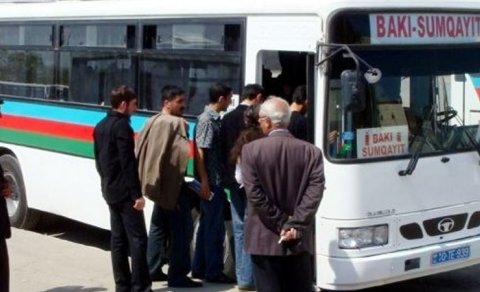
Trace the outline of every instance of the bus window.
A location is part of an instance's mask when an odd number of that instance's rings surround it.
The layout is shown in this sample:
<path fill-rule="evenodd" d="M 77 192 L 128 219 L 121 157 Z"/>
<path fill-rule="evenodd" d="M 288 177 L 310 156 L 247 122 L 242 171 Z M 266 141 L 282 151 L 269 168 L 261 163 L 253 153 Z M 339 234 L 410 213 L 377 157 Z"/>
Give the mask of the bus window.
<path fill-rule="evenodd" d="M 233 88 L 234 92 L 239 92 L 240 68 L 240 58 L 227 56 L 222 58 L 221 56 L 195 54 L 181 55 L 158 53 L 152 53 L 141 58 L 140 63 L 140 108 L 158 111 L 161 107 L 160 97 L 163 86 L 170 84 L 174 84 L 186 89 L 187 106 L 186 104 L 185 114 L 190 115 L 197 115 L 204 111 L 204 105 L 208 104 L 208 89 L 214 82 L 222 82 L 228 84 Z"/>
<path fill-rule="evenodd" d="M 464 104 L 469 105 L 477 93 L 472 90 L 461 91 L 462 83 L 468 86 L 473 83 L 480 65 L 455 61 L 463 55 L 473 53 L 474 48 L 461 47 L 453 49 L 437 49 L 411 48 L 408 57 L 405 48 L 402 52 L 393 50 L 386 51 L 370 50 L 357 50 L 361 58 L 381 68 L 383 76 L 377 84 L 362 83 L 362 93 L 365 97 L 366 105 L 361 111 L 353 112 L 341 107 L 340 96 L 340 74 L 346 68 L 351 68 L 351 64 L 341 56 L 334 58 L 330 73 L 329 87 L 328 124 L 329 131 L 338 131 L 337 141 L 329 147 L 331 156 L 338 158 L 367 158 L 400 157 L 418 152 L 425 154 L 458 152 L 472 150 L 475 146 L 470 138 L 475 136 L 478 125 L 478 120 L 469 119 L 468 110 L 463 110 Z M 456 81 L 455 76 L 460 74 L 466 76 L 463 81 Z M 394 64 L 390 61 L 394 54 L 401 62 Z M 347 121 L 351 115 L 351 128 Z M 418 59 L 422 59 L 422 64 L 418 64 Z M 431 68 L 424 65 L 432 64 Z"/>
<path fill-rule="evenodd" d="M 125 48 L 135 48 L 135 38 L 136 30 L 134 25 L 120 24 L 69 24 L 61 26 L 60 30 L 61 40 L 60 47 L 96 47 Z"/>
<path fill-rule="evenodd" d="M 241 45 L 240 38 L 241 24 L 224 24 L 216 22 L 210 23 L 197 23 L 184 21 L 186 23 L 166 23 L 155 25 L 144 25 L 143 30 L 143 49 L 156 49 L 160 50 L 165 49 L 170 50 L 174 49 L 179 50 L 206 50 L 229 51 L 240 51 Z"/>
<path fill-rule="evenodd" d="M 38 24 L 34 25 L 26 24 L 9 24 L 7 25 L 0 25 L 0 44 L 2 47 L 2 56 L 0 64 L 0 94 L 9 97 L 36 98 L 45 99 L 51 98 L 54 94 L 54 90 L 51 90 L 54 85 L 54 63 L 53 40 L 53 33 L 54 29 L 52 24 Z"/>
<path fill-rule="evenodd" d="M 50 89 L 54 83 L 54 51 L 41 51 L 37 50 L 33 51 L 6 49 L 2 51 L 2 62 L 0 62 L 0 95 L 11 97 L 34 98 L 46 99 L 51 98 L 52 93 Z"/>
<path fill-rule="evenodd" d="M 71 52 L 60 52 L 60 84 L 69 86 L 69 92 L 68 101 L 87 103 L 101 105 L 109 105 L 109 96 L 111 89 L 118 84 L 126 84 L 134 88 L 135 68 L 135 64 L 132 60 L 132 55 L 125 52 L 105 51 L 91 51 L 87 52 L 79 51 L 73 51 Z"/>
<path fill-rule="evenodd" d="M 184 114 L 194 116 L 200 114 L 208 102 L 208 89 L 214 82 L 222 82 L 232 87 L 234 92 L 240 92 L 241 68 L 241 50 L 242 46 L 241 35 L 242 27 L 240 23 L 212 21 L 171 20 L 146 23 L 142 26 L 143 36 L 143 53 L 139 60 L 139 67 L 140 75 L 139 86 L 140 108 L 142 109 L 158 111 L 161 107 L 161 89 L 164 85 L 173 84 L 186 89 L 187 106 Z"/>
<path fill-rule="evenodd" d="M 44 24 L 46 25 L 0 25 L 0 44 L 3 46 L 53 46 L 53 25 Z"/>
<path fill-rule="evenodd" d="M 109 96 L 111 88 L 119 84 L 125 84 L 135 89 L 135 81 L 136 63 L 133 58 L 133 54 L 128 49 L 135 48 L 136 36 L 136 25 L 121 23 L 105 24 L 107 23 L 87 24 L 75 24 L 64 24 L 60 26 L 59 81 L 60 86 L 68 87 L 68 91 L 63 89 L 58 91 L 58 99 L 100 105 L 109 105 Z"/>

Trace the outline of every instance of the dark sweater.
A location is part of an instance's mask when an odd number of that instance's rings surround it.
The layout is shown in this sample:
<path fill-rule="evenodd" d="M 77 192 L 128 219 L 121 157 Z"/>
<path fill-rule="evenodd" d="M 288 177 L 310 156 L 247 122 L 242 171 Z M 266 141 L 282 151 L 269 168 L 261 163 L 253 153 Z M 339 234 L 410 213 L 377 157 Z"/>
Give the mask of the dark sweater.
<path fill-rule="evenodd" d="M 307 141 L 308 138 L 307 133 L 307 120 L 305 116 L 299 112 L 293 111 L 291 115 L 290 123 L 289 124 L 288 129 L 292 135 L 296 138 L 306 141 Z"/>
<path fill-rule="evenodd" d="M 225 115 L 222 120 L 221 126 L 222 148 L 222 160 L 226 171 L 223 178 L 223 182 L 228 185 L 236 182 L 234 177 L 235 169 L 235 164 L 229 163 L 230 152 L 237 140 L 241 133 L 246 127 L 244 119 L 244 114 L 246 110 L 249 106 L 243 104 L 239 104 L 235 109 Z"/>

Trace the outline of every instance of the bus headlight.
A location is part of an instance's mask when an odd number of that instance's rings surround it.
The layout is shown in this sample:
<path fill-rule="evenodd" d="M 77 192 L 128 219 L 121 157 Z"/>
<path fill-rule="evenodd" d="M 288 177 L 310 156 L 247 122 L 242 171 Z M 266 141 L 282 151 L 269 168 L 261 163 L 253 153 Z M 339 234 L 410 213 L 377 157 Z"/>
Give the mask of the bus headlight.
<path fill-rule="evenodd" d="M 388 224 L 380 225 L 366 227 L 356 228 L 340 228 L 339 231 L 339 241 L 338 239 L 340 249 L 356 249 L 384 245 L 388 243 Z"/>

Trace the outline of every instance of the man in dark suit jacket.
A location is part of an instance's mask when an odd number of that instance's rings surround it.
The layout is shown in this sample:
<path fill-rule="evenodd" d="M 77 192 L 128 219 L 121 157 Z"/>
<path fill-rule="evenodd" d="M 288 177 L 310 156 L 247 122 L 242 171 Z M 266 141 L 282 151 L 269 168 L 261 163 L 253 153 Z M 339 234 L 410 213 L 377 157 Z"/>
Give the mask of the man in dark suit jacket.
<path fill-rule="evenodd" d="M 314 253 L 313 228 L 314 217 L 322 198 L 325 182 L 322 153 L 318 148 L 311 144 L 295 138 L 287 130 L 290 114 L 289 106 L 283 99 L 275 97 L 267 100 L 261 107 L 259 120 L 262 130 L 268 136 L 245 145 L 242 151 L 241 162 L 243 181 L 247 195 L 248 203 L 245 226 L 245 250 L 252 255 L 256 284 L 259 292 L 272 291 L 312 291 L 312 278 L 310 258 Z"/>

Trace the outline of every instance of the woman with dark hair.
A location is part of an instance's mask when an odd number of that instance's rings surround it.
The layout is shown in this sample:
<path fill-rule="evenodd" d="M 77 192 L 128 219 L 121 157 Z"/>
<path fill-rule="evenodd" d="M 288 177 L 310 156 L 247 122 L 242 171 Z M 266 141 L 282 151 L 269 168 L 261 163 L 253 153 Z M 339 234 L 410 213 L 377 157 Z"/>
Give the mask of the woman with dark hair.
<path fill-rule="evenodd" d="M 231 164 L 236 165 L 235 172 L 235 178 L 240 185 L 238 191 L 238 195 L 231 196 L 232 206 L 235 210 L 232 210 L 232 216 L 236 223 L 234 229 L 235 247 L 236 269 L 238 288 L 241 291 L 255 291 L 252 264 L 250 255 L 245 253 L 243 248 L 244 236 L 243 227 L 247 202 L 246 194 L 242 184 L 240 165 L 241 153 L 243 146 L 252 141 L 263 137 L 264 135 L 259 126 L 259 105 L 253 105 L 245 110 L 244 116 L 244 120 L 246 128 L 241 132 L 233 147 L 230 152 L 229 161 Z"/>
<path fill-rule="evenodd" d="M 242 186 L 240 165 L 239 162 L 240 158 L 242 149 L 244 145 L 254 140 L 264 137 L 264 135 L 260 127 L 258 122 L 259 116 L 260 105 L 252 105 L 245 111 L 244 120 L 246 127 L 241 133 L 230 153 L 230 163 L 235 164 L 236 166 L 235 175 L 236 181 Z"/>

